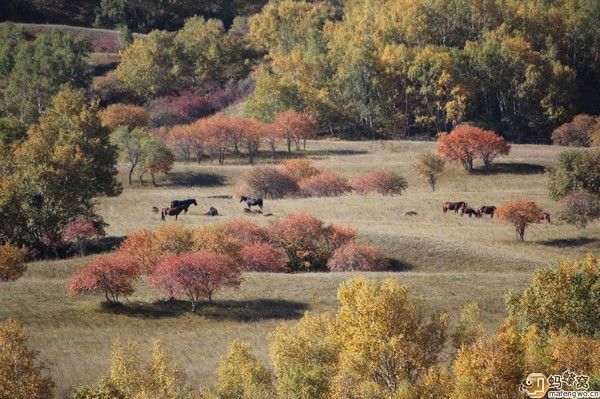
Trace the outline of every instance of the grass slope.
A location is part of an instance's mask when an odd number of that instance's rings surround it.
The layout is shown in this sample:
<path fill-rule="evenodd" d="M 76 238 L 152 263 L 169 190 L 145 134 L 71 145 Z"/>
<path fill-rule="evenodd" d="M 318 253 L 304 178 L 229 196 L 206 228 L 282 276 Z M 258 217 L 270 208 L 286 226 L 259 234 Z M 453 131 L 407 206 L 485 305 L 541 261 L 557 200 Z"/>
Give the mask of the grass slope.
<path fill-rule="evenodd" d="M 560 148 L 546 146 L 516 145 L 510 157 L 504 158 L 491 174 L 466 175 L 458 168 L 450 167 L 441 178 L 439 190 L 434 193 L 412 173 L 412 167 L 421 152 L 433 149 L 433 143 L 415 142 L 312 142 L 305 155 L 321 168 L 334 170 L 348 177 L 380 167 L 401 172 L 411 184 L 405 195 L 392 197 L 351 195 L 337 198 L 266 200 L 265 211 L 274 213 L 275 218 L 304 210 L 331 222 L 354 226 L 359 231 L 359 241 L 379 244 L 394 261 L 397 272 L 367 273 L 374 278 L 395 277 L 411 287 L 413 297 L 429 311 L 447 310 L 454 319 L 464 304 L 475 300 L 480 303 L 486 326 L 491 329 L 504 317 L 504 295 L 510 289 L 521 289 L 529 279 L 534 268 L 567 257 L 580 256 L 599 247 L 600 224 L 594 223 L 586 231 L 558 224 L 532 226 L 527 230 L 525 243 L 516 242 L 512 227 L 487 219 L 474 219 L 441 212 L 441 202 L 449 200 L 465 200 L 473 205 L 497 204 L 509 199 L 526 196 L 537 201 L 553 215 L 556 205 L 546 197 L 544 169 L 555 160 Z M 73 300 L 66 297 L 65 288 L 70 274 L 88 261 L 90 257 L 32 263 L 23 279 L 0 285 L 0 321 L 14 316 L 22 320 L 30 337 L 30 343 L 48 363 L 60 395 L 74 385 L 94 381 L 107 367 L 111 340 L 117 337 L 138 340 L 143 346 L 161 338 L 170 348 L 195 386 L 210 384 L 219 358 L 233 339 L 242 339 L 252 343 L 263 360 L 268 358 L 268 334 L 277 323 L 296 319 L 305 311 L 335 311 L 337 285 L 357 273 L 265 274 L 247 273 L 239 290 L 219 292 L 214 304 L 203 306 L 199 315 L 190 315 L 186 302 L 166 303 L 143 281 L 125 307 L 117 311 L 103 307 L 98 296 Z M 173 173 L 157 187 L 145 186 L 126 187 L 121 197 L 98 199 L 99 208 L 109 225 L 108 232 L 111 237 L 122 237 L 141 227 L 156 227 L 163 223 L 151 211 L 152 206 L 167 206 L 172 199 L 197 198 L 199 206 L 180 218 L 178 223 L 193 225 L 243 218 L 266 224 L 271 218 L 243 215 L 241 204 L 228 196 L 238 178 L 249 166 L 240 161 L 228 160 L 226 165 L 178 163 Z M 200 214 L 214 205 L 223 216 L 211 219 Z M 415 209 L 420 215 L 412 218 L 402 216 L 407 209 Z M 259 162 L 272 162 L 267 157 Z"/>

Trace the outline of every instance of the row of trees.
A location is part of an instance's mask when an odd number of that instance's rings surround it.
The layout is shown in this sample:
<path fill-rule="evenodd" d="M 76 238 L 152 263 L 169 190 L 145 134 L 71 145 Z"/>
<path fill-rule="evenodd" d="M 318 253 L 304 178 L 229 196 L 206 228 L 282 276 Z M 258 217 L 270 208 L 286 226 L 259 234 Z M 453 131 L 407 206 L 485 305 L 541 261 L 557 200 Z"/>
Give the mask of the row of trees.
<path fill-rule="evenodd" d="M 260 13 L 250 18 L 248 38 L 252 44 L 266 53 L 265 62 L 255 71 L 256 89 L 247 104 L 246 112 L 264 120 L 271 120 L 278 111 L 289 108 L 310 113 L 319 121 L 321 129 L 354 137 L 385 137 L 447 131 L 462 121 L 471 119 L 516 141 L 548 140 L 553 127 L 571 118 L 575 111 L 597 114 L 597 91 L 600 73 L 596 63 L 600 55 L 599 36 L 594 22 L 600 15 L 600 6 L 595 0 L 579 0 L 570 2 L 527 0 L 494 0 L 476 3 L 460 0 L 445 1 L 381 0 L 334 2 L 309 2 L 289 0 L 267 4 Z"/>
<path fill-rule="evenodd" d="M 172 148 L 176 149 L 187 162 L 194 158 L 200 163 L 203 158 L 218 159 L 218 163 L 223 163 L 228 153 L 238 156 L 242 154 L 248 157 L 249 162 L 253 163 L 261 147 L 266 144 L 275 158 L 278 144 L 285 141 L 288 153 L 292 151 L 292 145 L 298 150 L 306 147 L 306 140 L 316 138 L 316 124 L 310 116 L 292 111 L 287 111 L 278 115 L 275 122 L 268 124 L 252 119 L 239 116 L 229 116 L 222 113 L 218 113 L 209 117 L 200 119 L 190 125 L 179 125 L 172 128 L 165 134 L 165 138 Z"/>
<path fill-rule="evenodd" d="M 323 221 L 306 214 L 297 214 L 276 221 L 266 228 L 246 221 L 235 221 L 220 225 L 203 226 L 189 230 L 177 225 L 168 225 L 154 231 L 141 230 L 132 234 L 123 242 L 115 253 L 97 257 L 73 275 L 70 281 L 68 291 L 70 296 L 89 294 L 104 294 L 108 303 L 118 303 L 122 297 L 130 295 L 134 292 L 134 282 L 143 275 L 149 276 L 149 282 L 169 298 L 188 298 L 192 304 L 192 311 L 196 310 L 198 303 L 205 299 L 210 301 L 214 292 L 224 286 L 235 287 L 240 284 L 240 272 L 245 271 L 274 272 L 323 270 L 340 271 L 385 269 L 389 264 L 378 248 L 355 243 L 356 232 L 349 228 L 332 225 L 325 225 Z"/>

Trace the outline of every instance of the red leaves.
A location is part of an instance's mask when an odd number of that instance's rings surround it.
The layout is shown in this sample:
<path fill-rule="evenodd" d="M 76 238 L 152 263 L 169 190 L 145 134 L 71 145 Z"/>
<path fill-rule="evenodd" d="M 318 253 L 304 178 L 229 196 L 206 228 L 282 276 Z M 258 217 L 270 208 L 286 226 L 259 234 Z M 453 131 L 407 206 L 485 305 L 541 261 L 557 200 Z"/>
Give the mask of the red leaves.
<path fill-rule="evenodd" d="M 285 272 L 289 270 L 285 263 L 284 257 L 285 255 L 283 250 L 274 247 L 270 244 L 264 243 L 257 243 L 253 244 L 250 244 L 242 248 L 240 252 L 240 256 L 242 260 L 242 267 L 245 271 L 268 272 Z"/>
<path fill-rule="evenodd" d="M 69 296 L 74 297 L 83 294 L 87 294 L 104 293 L 108 302 L 115 303 L 119 302 L 119 297 L 129 295 L 134 292 L 133 283 L 140 275 L 140 269 L 132 259 L 117 253 L 97 257 L 73 275 L 69 283 L 68 290 Z"/>
<path fill-rule="evenodd" d="M 333 172 L 326 171 L 300 181 L 299 185 L 301 193 L 305 196 L 311 196 L 315 197 L 322 196 L 339 196 L 351 191 L 351 187 L 346 179 L 345 179 Z"/>
<path fill-rule="evenodd" d="M 192 311 L 196 311 L 198 301 L 205 299 L 211 300 L 214 292 L 222 287 L 238 287 L 240 283 L 240 272 L 229 256 L 213 252 L 201 251 L 200 252 L 166 255 L 158 265 L 150 277 L 150 283 L 170 297 L 186 296 L 192 303 Z"/>
<path fill-rule="evenodd" d="M 511 147 L 502 137 L 493 132 L 469 125 L 458 125 L 452 132 L 443 134 L 439 138 L 437 144 L 437 151 L 444 159 L 460 161 L 465 169 L 470 173 L 473 169 L 473 163 L 476 158 L 482 158 L 485 168 L 488 169 L 495 158 L 500 155 L 508 155 Z"/>
<path fill-rule="evenodd" d="M 374 271 L 383 270 L 388 267 L 388 262 L 377 247 L 357 244 L 352 242 L 337 249 L 327 263 L 329 270 L 334 271 Z"/>
<path fill-rule="evenodd" d="M 380 194 L 387 195 L 399 194 L 408 187 L 407 181 L 401 176 L 393 172 L 385 170 L 376 170 L 376 171 L 356 177 L 352 182 L 352 189 L 360 194 L 366 194 L 370 192 L 376 192 Z"/>
<path fill-rule="evenodd" d="M 519 240 L 523 240 L 526 227 L 530 224 L 535 223 L 539 223 L 543 215 L 543 211 L 534 201 L 527 199 L 517 199 L 500 205 L 494 214 L 498 219 L 511 224 L 514 226 Z"/>

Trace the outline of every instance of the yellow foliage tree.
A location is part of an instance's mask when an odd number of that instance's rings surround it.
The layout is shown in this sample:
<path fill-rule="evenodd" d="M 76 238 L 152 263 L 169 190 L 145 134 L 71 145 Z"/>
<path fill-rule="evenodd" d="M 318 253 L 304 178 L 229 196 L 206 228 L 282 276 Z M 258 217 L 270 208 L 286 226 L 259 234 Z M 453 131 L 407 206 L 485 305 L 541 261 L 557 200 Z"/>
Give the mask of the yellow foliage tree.
<path fill-rule="evenodd" d="M 218 369 L 218 380 L 216 386 L 216 394 L 219 399 L 269 399 L 274 396 L 274 392 L 270 373 L 253 354 L 251 347 L 248 343 L 238 341 L 234 341 L 231 345 L 229 353 L 221 358 Z"/>
<path fill-rule="evenodd" d="M 0 398 L 21 399 L 49 399 L 53 397 L 53 392 L 54 384 L 51 379 L 42 373 L 43 367 L 38 363 L 36 353 L 28 348 L 26 344 L 27 337 L 25 336 L 21 323 L 10 320 L 0 326 Z"/>

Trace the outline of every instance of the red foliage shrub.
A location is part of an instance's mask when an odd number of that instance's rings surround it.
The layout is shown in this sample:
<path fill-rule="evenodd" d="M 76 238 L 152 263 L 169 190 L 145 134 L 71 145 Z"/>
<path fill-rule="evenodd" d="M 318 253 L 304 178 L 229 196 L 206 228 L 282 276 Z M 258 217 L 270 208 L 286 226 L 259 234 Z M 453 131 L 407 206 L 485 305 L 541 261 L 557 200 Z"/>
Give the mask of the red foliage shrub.
<path fill-rule="evenodd" d="M 399 194 L 408 187 L 407 181 L 401 176 L 393 172 L 385 170 L 378 170 L 367 174 L 356 177 L 351 184 L 353 190 L 360 194 L 365 194 L 371 192 L 376 192 L 385 195 Z"/>
<path fill-rule="evenodd" d="M 460 161 L 467 172 L 473 171 L 473 163 L 475 159 L 479 157 L 483 160 L 485 168 L 488 169 L 495 158 L 499 155 L 508 155 L 511 147 L 502 137 L 491 131 L 488 131 L 474 126 L 462 124 L 452 130 L 452 132 L 440 135 L 437 144 L 437 150 L 440 156 L 448 160 L 453 160 Z"/>
<path fill-rule="evenodd" d="M 321 196 L 339 196 L 351 191 L 351 187 L 346 179 L 336 174 L 336 173 L 327 171 L 305 179 L 299 182 L 300 191 L 303 195 L 316 197 Z"/>
<path fill-rule="evenodd" d="M 225 223 L 226 229 L 242 243 L 245 245 L 263 243 L 268 243 L 270 240 L 269 234 L 266 228 L 258 225 L 246 220 L 235 220 Z"/>
<path fill-rule="evenodd" d="M 273 125 L 275 129 L 279 132 L 280 136 L 286 139 L 289 153 L 291 150 L 291 144 L 295 143 L 297 149 L 300 150 L 300 145 L 303 141 L 305 147 L 307 139 L 315 138 L 317 135 L 317 126 L 315 120 L 309 115 L 289 110 L 279 114 Z"/>
<path fill-rule="evenodd" d="M 579 146 L 586 147 L 591 145 L 592 143 L 593 136 L 600 135 L 600 117 L 596 117 L 584 114 L 579 114 L 574 117 L 572 121 L 565 123 L 554 130 L 552 134 L 552 140 L 553 144 L 563 146 Z"/>
<path fill-rule="evenodd" d="M 378 248 L 374 246 L 362 245 L 354 243 L 349 243 L 337 249 L 327 263 L 327 267 L 332 271 L 377 271 L 386 269 L 389 265 L 386 259 Z"/>
<path fill-rule="evenodd" d="M 289 270 L 285 263 L 283 250 L 276 248 L 269 244 L 263 243 L 258 243 L 254 244 L 250 244 L 243 247 L 240 252 L 242 269 L 246 271 L 267 272 L 285 272 Z"/>
<path fill-rule="evenodd" d="M 297 194 L 299 189 L 296 181 L 286 174 L 275 168 L 267 166 L 258 166 L 249 170 L 245 173 L 243 178 L 244 182 L 244 187 L 250 191 L 243 195 L 251 195 L 260 196 L 266 198 L 276 199 Z"/>
<path fill-rule="evenodd" d="M 102 229 L 98 224 L 91 220 L 79 219 L 68 224 L 61 229 L 61 236 L 64 241 L 73 245 L 77 249 L 81 256 L 85 256 L 85 250 L 88 242 L 105 234 Z"/>
<path fill-rule="evenodd" d="M 271 236 L 272 242 L 284 249 L 288 260 L 288 266 L 292 271 L 325 270 L 327 261 L 335 249 L 337 245 L 347 240 L 351 234 L 350 230 L 343 231 L 342 229 L 334 228 L 335 234 L 331 232 L 331 226 L 325 226 L 323 221 L 315 217 L 305 213 L 301 213 L 279 219 L 271 224 L 269 230 Z"/>
<path fill-rule="evenodd" d="M 109 105 L 105 110 L 100 113 L 102 124 L 112 130 L 116 129 L 120 126 L 125 126 L 129 129 L 147 126 L 149 119 L 149 114 L 144 108 L 129 104 L 118 103 Z"/>
<path fill-rule="evenodd" d="M 280 165 L 280 169 L 286 174 L 298 182 L 305 179 L 318 175 L 321 171 L 315 167 L 313 165 L 311 162 L 305 159 L 292 159 L 284 162 Z"/>
<path fill-rule="evenodd" d="M 333 248 L 338 248 L 342 246 L 350 243 L 354 241 L 356 237 L 356 232 L 353 228 L 345 226 L 333 225 L 327 226 L 326 233 L 327 237 Z"/>
<path fill-rule="evenodd" d="M 68 290 L 69 296 L 74 297 L 83 294 L 89 294 L 104 293 L 107 301 L 111 303 L 118 303 L 121 295 L 127 296 L 134 292 L 133 283 L 140 275 L 140 269 L 130 258 L 122 256 L 118 253 L 108 255 L 98 256 L 84 267 L 74 274 L 69 281 Z"/>
<path fill-rule="evenodd" d="M 92 51 L 95 53 L 118 53 L 120 46 L 119 37 L 115 34 L 111 33 L 107 33 L 93 38 L 92 43 Z"/>
<path fill-rule="evenodd" d="M 203 251 L 192 253 L 187 253 L 179 255 L 173 254 L 166 255 L 157 266 L 149 280 L 151 284 L 170 297 L 176 297 L 185 296 L 192 302 L 192 312 L 196 311 L 198 302 L 204 299 L 211 301 L 215 291 L 222 287 L 238 287 L 240 283 L 240 271 L 235 265 L 231 258 L 225 255 L 212 252 Z"/>
<path fill-rule="evenodd" d="M 493 215 L 502 221 L 513 225 L 517 234 L 518 240 L 523 240 L 526 227 L 531 224 L 540 222 L 543 212 L 543 211 L 534 201 L 527 199 L 518 199 L 501 204 L 497 209 Z"/>

